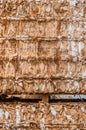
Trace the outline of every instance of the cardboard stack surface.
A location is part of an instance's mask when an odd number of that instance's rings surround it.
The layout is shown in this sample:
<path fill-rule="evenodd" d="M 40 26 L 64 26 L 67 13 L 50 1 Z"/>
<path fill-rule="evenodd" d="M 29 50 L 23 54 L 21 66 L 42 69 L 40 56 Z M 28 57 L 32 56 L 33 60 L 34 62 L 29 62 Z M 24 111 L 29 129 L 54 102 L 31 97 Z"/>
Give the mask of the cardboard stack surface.
<path fill-rule="evenodd" d="M 8 97 L 11 95 L 11 100 L 13 95 L 21 96 L 21 101 L 25 94 L 26 95 L 32 94 L 35 100 L 34 94 L 43 95 L 42 101 L 47 102 L 48 96 L 55 94 L 86 94 L 86 0 L 0 0 L 0 101 L 2 100 L 3 96 Z M 70 102 L 60 103 L 53 103 L 55 104 L 41 102 L 37 103 L 22 103 L 17 99 L 16 104 L 11 101 L 5 102 L 6 98 L 3 102 L 0 102 L 0 129 L 7 130 L 13 129 L 22 130 L 63 130 L 77 130 L 86 129 L 86 123 L 85 119 L 86 115 L 86 104 L 82 102 L 78 102 L 74 103 Z"/>

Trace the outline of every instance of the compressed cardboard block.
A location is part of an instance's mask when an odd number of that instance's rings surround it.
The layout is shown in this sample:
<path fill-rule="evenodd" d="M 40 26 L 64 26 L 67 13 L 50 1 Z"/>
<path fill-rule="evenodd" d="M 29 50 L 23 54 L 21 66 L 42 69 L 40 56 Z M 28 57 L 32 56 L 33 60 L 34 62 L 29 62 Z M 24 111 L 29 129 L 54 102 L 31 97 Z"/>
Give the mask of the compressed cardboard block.
<path fill-rule="evenodd" d="M 15 78 L 17 69 L 18 67 L 18 62 L 14 60 L 10 61 L 3 61 L 4 66 L 3 64 L 3 66 L 4 70 L 3 68 L 4 74 L 3 78 Z"/>
<path fill-rule="evenodd" d="M 16 47 L 18 42 L 19 41 L 17 41 L 14 39 L 10 40 L 5 40 L 4 43 L 5 51 L 5 55 L 4 59 L 7 60 L 18 60 L 18 54 L 17 47 Z"/>
<path fill-rule="evenodd" d="M 9 39 L 16 38 L 18 35 L 19 22 L 17 21 L 6 21 L 5 29 L 4 36 L 4 37 Z"/>
<path fill-rule="evenodd" d="M 33 58 L 37 58 L 38 48 L 37 46 L 38 42 L 25 40 L 26 41 L 20 40 L 17 45 L 18 59 L 20 59 L 27 60 Z"/>
<path fill-rule="evenodd" d="M 33 60 L 24 61 L 26 60 L 22 61 L 18 61 L 18 68 L 16 74 L 16 78 L 17 78 L 21 77 L 19 78 L 23 77 L 21 78 L 25 77 L 29 78 L 27 77 L 31 78 L 32 76 L 32 78 L 36 77 L 36 73 L 37 75 L 36 70 L 36 62 L 37 61 Z"/>

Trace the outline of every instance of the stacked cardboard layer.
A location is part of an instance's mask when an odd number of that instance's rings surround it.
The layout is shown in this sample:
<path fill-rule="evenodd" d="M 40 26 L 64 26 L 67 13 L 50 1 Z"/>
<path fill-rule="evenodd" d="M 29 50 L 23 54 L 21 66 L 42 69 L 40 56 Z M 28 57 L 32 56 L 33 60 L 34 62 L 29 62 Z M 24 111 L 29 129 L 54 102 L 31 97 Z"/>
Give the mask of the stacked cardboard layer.
<path fill-rule="evenodd" d="M 86 104 L 84 103 L 65 103 L 51 104 L 45 103 L 47 104 L 40 102 L 39 104 L 35 104 L 21 103 L 17 102 L 19 103 L 11 103 L 13 104 L 7 103 L 1 103 L 0 108 L 0 124 L 3 128 L 4 129 L 13 129 L 17 128 L 17 130 L 24 130 L 28 130 L 32 128 L 32 130 L 51 130 L 52 127 L 53 129 L 54 130 L 59 130 L 64 128 L 66 130 L 76 130 L 82 128 L 82 129 L 86 127 L 86 120 L 85 122 L 86 114 Z M 19 128 L 20 126 L 20 129 Z M 26 128 L 23 128 L 24 127 Z"/>
<path fill-rule="evenodd" d="M 60 38 L 67 39 L 80 40 L 78 41 L 85 39 L 86 35 L 86 23 L 85 19 L 84 21 L 65 20 L 56 20 L 56 19 L 45 21 L 39 21 L 35 20 L 37 21 L 31 20 L 32 21 L 22 20 L 23 21 L 19 20 L 7 20 L 1 19 L 0 22 L 1 29 L 0 32 L 0 37 L 9 39 L 9 38 L 13 39 L 11 38 L 29 38 L 29 39 L 31 38 L 36 40 L 37 38 L 41 39 L 44 38 L 42 39 L 47 39 L 49 40 L 51 38 L 55 38 L 53 39 L 57 38 L 62 39 Z"/>
<path fill-rule="evenodd" d="M 49 39 L 44 40 L 40 39 L 41 40 L 35 39 L 31 40 L 27 40 L 27 37 L 24 41 L 21 36 L 20 39 L 22 40 L 16 39 L 9 39 L 9 35 L 6 40 L 2 36 L 0 39 L 0 59 L 3 60 L 10 60 L 8 61 L 15 60 L 26 60 L 33 59 L 38 60 L 36 59 L 45 60 L 49 60 L 49 59 L 53 60 L 57 60 L 57 62 L 61 60 L 68 60 L 73 62 L 82 61 L 85 63 L 86 55 L 86 40 L 79 41 L 75 40 L 66 39 L 53 39 L 47 40 Z"/>
<path fill-rule="evenodd" d="M 80 94 L 85 94 L 86 92 L 86 81 L 82 80 L 78 81 L 79 80 L 69 79 L 64 79 L 66 80 L 62 79 L 16 79 L 18 80 L 12 79 L 0 79 L 0 94 L 9 94 L 7 95 L 14 94 L 33 94 L 31 93 L 38 94 L 43 94 L 41 93 L 45 94 L 48 93 L 52 94 L 50 93 L 57 94 L 77 94 L 75 93 Z"/>
<path fill-rule="evenodd" d="M 50 17 L 56 17 L 61 19 L 62 18 L 78 19 L 82 19 L 81 18 L 86 16 L 86 1 L 84 0 L 81 1 L 81 0 L 52 0 L 33 0 L 35 1 L 31 0 L 10 0 L 12 1 L 6 0 L 1 0 L 0 3 L 1 3 L 0 10 L 0 17 L 7 18 L 12 18 L 12 19 L 16 17 L 19 18 L 23 18 L 21 19 L 27 18 L 27 19 L 31 17 L 32 19 L 35 18 L 37 18 L 35 19 L 42 17 L 40 18 L 44 18 L 46 19 Z"/>

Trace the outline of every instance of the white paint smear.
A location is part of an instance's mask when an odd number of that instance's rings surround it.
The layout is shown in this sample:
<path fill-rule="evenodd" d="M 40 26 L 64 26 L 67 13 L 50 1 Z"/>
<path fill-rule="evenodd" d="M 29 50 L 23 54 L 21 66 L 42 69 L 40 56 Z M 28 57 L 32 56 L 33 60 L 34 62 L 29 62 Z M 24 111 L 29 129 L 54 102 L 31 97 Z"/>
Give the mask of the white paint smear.
<path fill-rule="evenodd" d="M 19 115 L 20 111 L 19 109 L 16 109 L 16 124 L 19 124 L 20 122 L 20 113 Z"/>
<path fill-rule="evenodd" d="M 79 50 L 79 54 L 81 55 L 82 48 L 83 50 L 84 48 L 84 43 L 83 42 L 79 42 L 79 46 L 78 44 Z"/>
<path fill-rule="evenodd" d="M 8 119 L 9 115 L 9 112 L 6 111 L 5 114 L 6 119 Z"/>
<path fill-rule="evenodd" d="M 75 6 L 77 2 L 77 0 L 70 0 L 70 6 Z"/>
<path fill-rule="evenodd" d="M 71 115 L 67 115 L 64 111 L 64 116 L 70 121 L 73 123 L 74 123 L 74 121 Z"/>
<path fill-rule="evenodd" d="M 56 111 L 53 107 L 50 108 L 52 115 L 56 117 L 57 112 Z"/>
<path fill-rule="evenodd" d="M 40 121 L 40 126 L 41 130 L 44 130 L 45 128 L 45 119 L 43 117 Z"/>
<path fill-rule="evenodd" d="M 4 113 L 2 109 L 0 109 L 0 117 L 1 119 Z"/>

